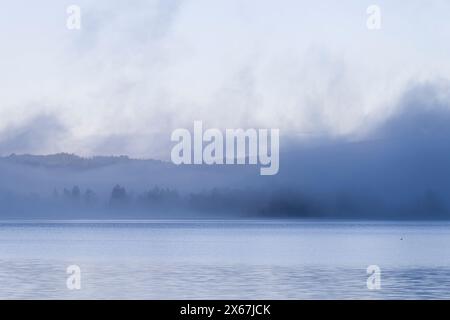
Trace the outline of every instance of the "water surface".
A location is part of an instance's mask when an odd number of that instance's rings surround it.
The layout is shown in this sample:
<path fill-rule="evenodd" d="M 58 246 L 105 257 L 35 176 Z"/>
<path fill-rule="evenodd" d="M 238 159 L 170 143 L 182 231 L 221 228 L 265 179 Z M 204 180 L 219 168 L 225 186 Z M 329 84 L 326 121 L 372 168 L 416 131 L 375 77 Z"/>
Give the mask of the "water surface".
<path fill-rule="evenodd" d="M 317 299 L 383 299 L 450 298 L 450 224 L 446 222 L 405 222 L 265 221 L 81 221 L 9 222 L 3 221 L 0 225 L 0 298 L 49 299 L 113 298 L 136 299 Z M 68 290 L 66 286 L 66 267 L 76 264 L 81 268 L 81 290 Z M 369 265 L 378 265 L 381 269 L 381 290 L 368 290 L 366 269 Z"/>

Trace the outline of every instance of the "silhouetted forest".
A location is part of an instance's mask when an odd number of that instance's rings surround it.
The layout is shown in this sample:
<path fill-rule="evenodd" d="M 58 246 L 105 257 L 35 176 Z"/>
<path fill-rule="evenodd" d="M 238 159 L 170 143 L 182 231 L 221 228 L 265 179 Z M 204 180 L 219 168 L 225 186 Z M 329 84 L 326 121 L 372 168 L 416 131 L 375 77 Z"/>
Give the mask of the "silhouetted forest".
<path fill-rule="evenodd" d="M 93 189 L 76 186 L 55 190 L 49 195 L 40 195 L 35 193 L 20 195 L 12 193 L 0 193 L 0 210 L 2 218 L 59 218 L 63 219 L 92 218 L 193 218 L 197 217 L 208 218 L 310 218 L 314 219 L 325 218 L 361 218 L 384 219 L 389 218 L 402 219 L 426 212 L 426 219 L 444 218 L 448 217 L 448 208 L 443 198 L 437 193 L 430 190 L 421 195 L 417 200 L 402 207 L 388 208 L 376 199 L 354 196 L 345 193 L 330 195 L 315 196 L 289 189 L 273 191 L 258 189 L 249 189 L 215 188 L 210 190 L 192 193 L 181 194 L 174 189 L 155 186 L 143 192 L 134 192 L 121 185 L 114 185 L 106 197 L 99 196 Z M 360 216 L 362 211 L 367 212 L 365 217 Z M 372 212 L 367 213 L 369 207 Z"/>

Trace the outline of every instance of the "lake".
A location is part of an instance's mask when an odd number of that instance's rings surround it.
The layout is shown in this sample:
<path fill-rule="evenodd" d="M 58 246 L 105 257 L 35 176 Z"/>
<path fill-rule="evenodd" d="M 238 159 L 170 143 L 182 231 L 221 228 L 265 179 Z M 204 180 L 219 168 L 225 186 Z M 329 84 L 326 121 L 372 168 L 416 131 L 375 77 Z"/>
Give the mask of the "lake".
<path fill-rule="evenodd" d="M 203 221 L 44 221 L 0 222 L 0 298 L 45 299 L 314 299 L 450 299 L 450 222 L 383 222 L 337 221 Z M 69 290 L 66 285 L 67 276 L 66 270 L 69 265 L 78 265 L 81 271 L 81 290 Z M 367 268 L 370 264 L 380 267 L 380 290 L 368 290 L 367 285 Z"/>

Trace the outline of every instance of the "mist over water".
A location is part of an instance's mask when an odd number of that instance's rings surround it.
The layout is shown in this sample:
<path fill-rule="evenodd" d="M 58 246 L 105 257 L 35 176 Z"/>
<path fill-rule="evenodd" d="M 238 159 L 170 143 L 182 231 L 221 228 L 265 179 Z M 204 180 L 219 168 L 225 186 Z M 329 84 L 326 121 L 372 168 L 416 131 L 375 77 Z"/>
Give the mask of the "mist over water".
<path fill-rule="evenodd" d="M 110 298 L 143 299 L 450 299 L 450 58 L 450 0 L 377 1 L 374 5 L 360 1 L 258 0 L 141 0 L 130 2 L 115 0 L 40 1 L 0 1 L 0 50 L 0 299 L 106 299 Z M 381 288 L 368 289 L 368 266 L 381 271 Z M 70 290 L 69 272 L 80 269 L 81 290 Z"/>
<path fill-rule="evenodd" d="M 12 155 L 0 158 L 0 216 L 5 219 L 68 219 L 235 218 L 340 218 L 387 220 L 443 220 L 450 219 L 450 133 L 448 124 L 450 120 L 450 86 L 445 82 L 430 82 L 411 86 L 399 101 L 396 111 L 360 137 L 335 138 L 325 137 L 303 143 L 287 135 L 281 137 L 280 170 L 276 176 L 260 176 L 258 165 L 176 165 L 165 161 L 131 159 L 125 156 L 84 158 L 68 154 L 42 156 L 24 155 Z"/>

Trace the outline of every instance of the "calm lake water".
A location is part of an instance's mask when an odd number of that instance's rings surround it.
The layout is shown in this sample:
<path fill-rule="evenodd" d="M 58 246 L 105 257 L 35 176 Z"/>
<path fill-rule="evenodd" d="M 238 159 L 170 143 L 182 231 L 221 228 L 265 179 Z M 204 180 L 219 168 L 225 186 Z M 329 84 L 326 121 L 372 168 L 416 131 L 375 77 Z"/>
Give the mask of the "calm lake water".
<path fill-rule="evenodd" d="M 67 299 L 99 298 L 150 299 L 404 299 L 450 299 L 450 224 L 446 222 L 366 222 L 260 221 L 159 221 L 57 222 L 0 222 L 0 298 Z M 70 265 L 78 265 L 81 269 L 81 290 L 68 290 L 66 268 Z M 368 290 L 366 282 L 368 276 L 366 270 L 369 265 L 378 265 L 381 270 L 381 290 Z"/>

